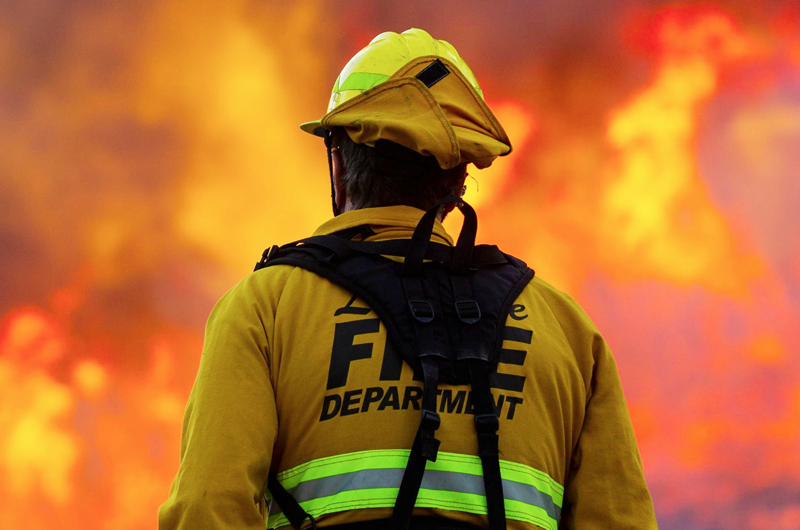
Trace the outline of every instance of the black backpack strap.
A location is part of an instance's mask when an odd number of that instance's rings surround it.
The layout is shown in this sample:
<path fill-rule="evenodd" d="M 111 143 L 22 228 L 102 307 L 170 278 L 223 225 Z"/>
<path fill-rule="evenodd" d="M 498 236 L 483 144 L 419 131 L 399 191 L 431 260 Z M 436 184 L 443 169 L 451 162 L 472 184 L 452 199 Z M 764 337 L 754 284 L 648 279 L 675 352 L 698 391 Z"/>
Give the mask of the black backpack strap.
<path fill-rule="evenodd" d="M 348 240 L 353 240 L 355 236 L 359 236 L 363 240 L 370 236 L 377 235 L 368 224 L 364 224 L 335 232 L 333 235 Z"/>
<path fill-rule="evenodd" d="M 437 394 L 439 378 L 439 363 L 445 356 L 443 352 L 425 349 L 418 352 L 423 378 L 423 390 L 421 420 L 401 483 L 391 520 L 391 530 L 407 530 L 420 489 L 427 461 L 436 461 L 440 442 L 435 436 L 435 431 L 439 428 L 440 418 L 437 412 Z M 418 344 L 424 348 L 434 343 L 432 335 L 435 329 L 431 324 L 435 317 L 434 306 L 425 294 L 421 277 L 423 261 L 427 253 L 437 212 L 443 203 L 460 201 L 456 196 L 448 196 L 426 212 L 418 224 L 408 245 L 402 267 L 401 278 L 408 305 L 414 320 L 414 328 Z"/>
<path fill-rule="evenodd" d="M 375 233 L 367 224 L 343 230 L 332 235 L 313 236 L 280 246 L 272 246 L 264 251 L 260 261 L 256 263 L 254 270 L 265 268 L 269 262 L 284 257 L 293 252 L 302 251 L 304 247 L 328 250 L 339 263 L 353 254 L 362 254 L 405 257 L 403 269 L 406 274 L 419 274 L 424 259 L 452 265 L 458 273 L 465 274 L 468 270 L 493 265 L 501 265 L 513 262 L 494 245 L 474 245 L 477 226 L 477 217 L 471 206 L 451 195 L 441 201 L 424 215 L 417 226 L 411 240 L 362 241 L 353 241 L 352 238 L 359 234 L 364 239 Z M 431 235 L 439 207 L 443 204 L 456 201 L 465 216 L 465 222 L 455 247 L 431 242 Z"/>
<path fill-rule="evenodd" d="M 464 216 L 464 223 L 455 247 L 450 276 L 450 281 L 453 294 L 456 314 L 462 325 L 461 329 L 464 339 L 475 343 L 476 333 L 471 325 L 477 323 L 481 317 L 480 306 L 474 298 L 471 285 L 467 276 L 473 260 L 474 245 L 477 231 L 477 217 L 473 208 L 462 201 L 458 205 Z"/>
<path fill-rule="evenodd" d="M 408 255 L 411 240 L 353 241 L 331 235 L 329 236 L 313 236 L 297 243 L 314 245 L 327 248 L 339 256 L 344 256 L 354 253 L 399 257 Z M 510 262 L 508 257 L 500 251 L 496 245 L 478 245 L 473 248 L 467 267 L 471 269 L 493 265 L 502 265 Z M 448 264 L 453 263 L 459 248 L 433 242 L 429 242 L 424 251 L 423 259 Z M 295 249 L 297 244 L 293 244 Z"/>
<path fill-rule="evenodd" d="M 475 409 L 475 424 L 478 440 L 478 452 L 482 465 L 490 530 L 505 530 L 506 526 L 503 487 L 499 463 L 499 419 L 496 412 L 489 384 L 489 363 L 481 361 L 472 361 L 469 366 L 471 383 Z"/>
<path fill-rule="evenodd" d="M 403 264 L 403 275 L 407 276 L 420 274 L 422 270 L 423 261 L 426 256 L 426 252 L 428 248 L 439 209 L 443 205 L 449 203 L 456 202 L 461 209 L 463 203 L 459 198 L 453 195 L 448 195 L 425 213 L 418 223 L 410 240 Z M 460 236 L 459 241 L 463 238 Z"/>
<path fill-rule="evenodd" d="M 305 519 L 310 519 L 311 523 L 311 528 L 316 530 L 316 521 L 311 515 L 307 513 L 297 501 L 279 482 L 275 474 L 269 474 L 268 479 L 268 488 L 271 495 L 276 500 L 284 514 L 295 529 L 300 530 L 302 524 Z"/>
<path fill-rule="evenodd" d="M 458 206 L 464 217 L 463 225 L 456 244 L 451 268 L 454 273 L 463 275 L 467 273 L 472 264 L 473 253 L 475 246 L 475 241 L 477 233 L 477 216 L 475 210 L 468 204 L 459 199 Z"/>
<path fill-rule="evenodd" d="M 424 379 L 421 421 L 409 457 L 408 461 L 398 493 L 391 520 L 390 530 L 407 530 L 421 485 L 427 461 L 436 461 L 440 442 L 435 436 L 435 431 L 439 428 L 440 418 L 436 410 L 436 403 L 439 375 L 439 360 L 434 356 L 420 357 Z"/>

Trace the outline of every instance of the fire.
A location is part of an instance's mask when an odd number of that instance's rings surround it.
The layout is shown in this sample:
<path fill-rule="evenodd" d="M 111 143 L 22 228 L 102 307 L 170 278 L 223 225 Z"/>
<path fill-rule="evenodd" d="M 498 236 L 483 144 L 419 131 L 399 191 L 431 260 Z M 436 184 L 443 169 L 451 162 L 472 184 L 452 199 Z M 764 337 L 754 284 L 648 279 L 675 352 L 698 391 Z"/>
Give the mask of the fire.
<path fill-rule="evenodd" d="M 494 102 L 490 101 L 488 104 L 512 141 L 514 156 L 499 157 L 490 167 L 483 170 L 472 169 L 470 174 L 474 179 L 467 178 L 468 193 L 465 197 L 473 207 L 480 208 L 493 202 L 504 193 L 509 193 L 509 187 L 513 185 L 514 163 L 519 157 L 520 152 L 524 153 L 536 129 L 536 123 L 532 111 L 517 101 L 504 101 Z"/>
<path fill-rule="evenodd" d="M 28 309 L 15 312 L 2 323 L 3 330 L 0 336 L 0 432 L 5 433 L 0 439 L 0 468 L 8 479 L 0 488 L 4 497 L 22 499 L 41 495 L 50 502 L 60 505 L 67 503 L 75 493 L 71 475 L 79 457 L 80 439 L 68 426 L 67 422 L 74 409 L 75 401 L 70 389 L 49 376 L 46 369 L 64 354 L 64 343 L 54 323 L 39 311 Z"/>
<path fill-rule="evenodd" d="M 33 3 L 0 18 L 0 228 L 2 238 L 0 312 L 0 528 L 151 528 L 177 469 L 183 409 L 199 363 L 203 325 L 215 300 L 248 271 L 264 247 L 306 236 L 329 216 L 327 169 L 322 143 L 298 130 L 298 124 L 323 114 L 332 81 L 349 56 L 381 30 L 403 30 L 407 24 L 345 2 L 333 9 L 318 1 L 260 3 L 242 0 L 199 6 L 170 0 L 129 5 L 75 3 L 55 11 Z M 428 2 L 424 8 L 445 27 L 428 29 L 451 42 L 469 59 L 516 151 L 467 180 L 467 200 L 480 210 L 480 237 L 528 261 L 541 277 L 575 296 L 601 328 L 616 354 L 661 524 L 688 529 L 791 529 L 799 527 L 800 362 L 798 358 L 800 255 L 796 225 L 800 129 L 800 15 L 793 5 L 744 19 L 713 4 L 666 5 L 631 19 L 632 30 L 602 24 L 591 9 L 574 17 L 575 29 L 557 31 L 525 2 L 489 21 L 481 33 L 452 20 L 449 6 Z M 488 51 L 511 34 L 515 48 Z M 452 235 L 461 223 L 456 213 L 447 220 Z M 638 79 L 642 63 L 652 67 L 645 82 Z"/>
<path fill-rule="evenodd" d="M 14 390 L 17 395 L 30 395 L 34 401 L 13 414 L 5 410 L 3 425 L 7 437 L 3 453 L 11 496 L 25 497 L 39 493 L 56 504 L 62 504 L 70 500 L 75 490 L 69 475 L 77 462 L 79 438 L 60 425 L 69 415 L 74 404 L 71 394 L 65 387 L 42 375 L 26 375 L 13 384 L 8 376 L 13 377 L 13 371 L 6 369 L 3 379 L 4 386 Z M 4 409 L 12 404 L 21 405 L 4 395 Z"/>
<path fill-rule="evenodd" d="M 657 70 L 650 85 L 623 107 L 612 112 L 608 130 L 608 140 L 619 155 L 607 169 L 609 184 L 602 198 L 602 214 L 605 224 L 607 254 L 623 276 L 656 277 L 687 285 L 700 284 L 712 290 L 741 293 L 747 281 L 758 274 L 762 266 L 756 258 L 741 252 L 723 215 L 709 197 L 698 171 L 694 151 L 699 109 L 716 91 L 721 70 L 726 64 L 754 58 L 758 53 L 758 45 L 722 11 L 687 9 L 665 10 L 656 18 Z"/>
<path fill-rule="evenodd" d="M 289 238 L 300 239 L 327 219 L 329 209 L 327 168 L 323 145 L 299 130 L 298 123 L 324 115 L 325 103 L 308 109 L 302 119 L 297 111 L 311 101 L 327 102 L 329 85 L 320 53 L 314 53 L 304 35 L 322 23 L 314 2 L 305 2 L 289 13 L 281 32 L 272 32 L 253 24 L 241 13 L 247 2 L 236 1 L 216 13 L 188 10 L 178 2 L 169 2 L 151 22 L 151 45 L 140 59 L 142 90 L 137 96 L 136 105 L 143 120 L 153 123 L 173 122 L 182 128 L 187 142 L 186 159 L 178 179 L 177 212 L 173 221 L 177 235 L 229 268 L 237 270 L 253 261 L 253 249 Z M 242 209 L 242 195 L 254 198 L 251 209 Z M 291 55 L 279 53 L 280 49 L 292 49 Z M 278 226 L 266 219 L 280 219 Z"/>
<path fill-rule="evenodd" d="M 80 362 L 73 371 L 73 382 L 75 387 L 80 390 L 81 394 L 92 400 L 100 399 L 106 394 L 108 386 L 108 376 L 104 368 L 98 363 L 91 360 Z"/>
<path fill-rule="evenodd" d="M 65 348 L 64 340 L 57 328 L 57 324 L 44 313 L 36 308 L 25 308 L 14 311 L 0 332 L 2 337 L 0 341 L 0 358 L 12 359 L 22 363 L 38 366 L 48 366 L 63 356 Z"/>

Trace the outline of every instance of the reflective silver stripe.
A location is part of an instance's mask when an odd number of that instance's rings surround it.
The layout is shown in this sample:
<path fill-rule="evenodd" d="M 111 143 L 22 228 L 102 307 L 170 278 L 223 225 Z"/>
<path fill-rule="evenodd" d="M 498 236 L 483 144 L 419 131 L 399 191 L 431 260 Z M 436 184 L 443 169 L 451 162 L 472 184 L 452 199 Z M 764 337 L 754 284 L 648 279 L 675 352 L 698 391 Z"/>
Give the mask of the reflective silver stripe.
<path fill-rule="evenodd" d="M 300 503 L 332 495 L 344 491 L 383 488 L 399 488 L 405 469 L 368 469 L 302 482 L 289 492 Z M 422 482 L 421 489 L 469 493 L 485 496 L 483 476 L 447 471 L 426 470 Z M 504 498 L 517 501 L 544 509 L 550 518 L 559 521 L 562 508 L 555 504 L 550 496 L 530 485 L 504 479 L 503 484 Z M 282 512 L 277 507 L 269 515 L 276 515 Z"/>

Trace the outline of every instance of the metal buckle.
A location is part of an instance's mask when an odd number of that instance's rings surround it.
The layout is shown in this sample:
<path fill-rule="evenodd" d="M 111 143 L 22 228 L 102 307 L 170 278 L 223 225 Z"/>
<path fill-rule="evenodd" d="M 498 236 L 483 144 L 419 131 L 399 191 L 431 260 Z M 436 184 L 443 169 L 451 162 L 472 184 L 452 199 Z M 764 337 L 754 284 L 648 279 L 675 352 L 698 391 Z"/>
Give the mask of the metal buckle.
<path fill-rule="evenodd" d="M 432 304 L 426 300 L 409 300 L 408 305 L 414 318 L 420 322 L 425 323 L 430 323 L 434 318 L 434 310 Z"/>
<path fill-rule="evenodd" d="M 458 317 L 463 322 L 469 324 L 473 324 L 479 321 L 481 317 L 481 312 L 478 303 L 474 300 L 462 300 L 455 302 L 455 306 Z"/>

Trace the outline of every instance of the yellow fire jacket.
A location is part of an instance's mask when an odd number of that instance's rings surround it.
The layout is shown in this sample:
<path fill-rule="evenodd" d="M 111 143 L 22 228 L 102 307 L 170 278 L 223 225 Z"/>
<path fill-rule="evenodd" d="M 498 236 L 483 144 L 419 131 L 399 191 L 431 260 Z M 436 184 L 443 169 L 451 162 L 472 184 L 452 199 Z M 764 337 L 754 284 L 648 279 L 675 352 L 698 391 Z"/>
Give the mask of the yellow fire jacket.
<path fill-rule="evenodd" d="M 166 503 L 158 511 L 161 530 L 260 529 L 285 526 L 289 523 L 274 502 L 270 514 L 265 496 L 268 472 L 273 472 L 321 526 L 389 518 L 420 418 L 421 383 L 386 343 L 386 328 L 365 303 L 337 285 L 306 270 L 286 265 L 277 265 L 252 273 L 221 298 L 209 318 L 199 372 L 187 405 L 183 427 L 180 466 Z M 657 528 L 614 358 L 590 320 L 572 299 L 535 277 L 517 299 L 505 324 L 502 360 L 491 384 L 500 421 L 501 470 L 509 529 L 647 530 Z M 436 436 L 442 441 L 437 461 L 429 462 L 413 514 L 444 517 L 487 527 L 486 507 L 469 387 L 440 384 L 437 408 L 443 420 Z M 424 212 L 410 207 L 400 206 L 349 211 L 321 225 L 315 236 L 367 224 L 377 233 L 370 240 L 408 238 Z M 437 220 L 432 241 L 454 244 Z"/>

